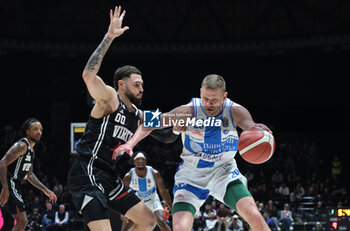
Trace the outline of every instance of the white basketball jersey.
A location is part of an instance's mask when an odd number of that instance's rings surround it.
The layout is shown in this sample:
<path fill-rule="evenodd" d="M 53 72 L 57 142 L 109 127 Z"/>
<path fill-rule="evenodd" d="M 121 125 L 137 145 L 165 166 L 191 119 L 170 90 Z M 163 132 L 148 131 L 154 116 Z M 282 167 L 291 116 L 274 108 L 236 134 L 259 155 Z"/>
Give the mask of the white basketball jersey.
<path fill-rule="evenodd" d="M 221 120 L 221 125 L 217 126 L 217 124 L 210 124 L 209 126 L 191 127 L 184 133 L 182 133 L 183 150 L 181 156 L 185 163 L 187 163 L 198 169 L 202 169 L 214 167 L 228 162 L 229 161 L 235 161 L 234 158 L 238 148 L 238 134 L 232 117 L 231 108 L 234 103 L 230 99 L 226 99 L 223 104 L 223 110 L 221 114 L 213 119 L 217 120 Z M 205 120 L 209 118 L 204 111 L 200 98 L 192 98 L 194 117 L 197 120 Z"/>
<path fill-rule="evenodd" d="M 130 170 L 131 174 L 131 178 L 129 186 L 131 188 L 135 191 L 137 196 L 145 203 L 149 201 L 154 200 L 158 197 L 157 192 L 156 182 L 153 175 L 152 167 L 146 165 L 147 171 L 146 176 L 142 178 L 137 175 L 135 167 Z"/>

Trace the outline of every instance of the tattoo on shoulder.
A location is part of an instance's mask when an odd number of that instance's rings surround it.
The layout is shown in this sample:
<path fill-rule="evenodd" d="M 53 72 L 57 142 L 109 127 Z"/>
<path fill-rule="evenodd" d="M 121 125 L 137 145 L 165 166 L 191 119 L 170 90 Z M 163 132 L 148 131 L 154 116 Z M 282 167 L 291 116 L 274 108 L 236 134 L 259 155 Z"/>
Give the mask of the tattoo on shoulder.
<path fill-rule="evenodd" d="M 21 142 L 17 142 L 9 149 L 4 158 L 5 158 L 8 164 L 12 163 L 14 161 L 20 156 L 24 154 L 27 150 L 27 145 L 25 143 Z"/>
<path fill-rule="evenodd" d="M 93 71 L 100 67 L 101 63 L 101 62 L 109 47 L 111 39 L 105 37 L 89 59 L 87 65 L 86 63 L 85 69 L 89 71 Z"/>

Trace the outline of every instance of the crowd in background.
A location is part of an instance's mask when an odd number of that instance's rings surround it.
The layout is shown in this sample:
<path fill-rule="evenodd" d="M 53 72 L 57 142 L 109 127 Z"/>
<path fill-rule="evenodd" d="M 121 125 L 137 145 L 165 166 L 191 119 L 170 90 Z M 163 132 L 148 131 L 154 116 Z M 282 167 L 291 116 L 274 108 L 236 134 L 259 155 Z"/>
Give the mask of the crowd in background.
<path fill-rule="evenodd" d="M 343 207 L 350 206 L 348 190 L 343 172 L 342 159 L 333 154 L 330 162 L 319 155 L 318 144 L 310 139 L 297 138 L 278 143 L 275 155 L 269 162 L 256 166 L 245 163 L 240 157 L 236 158 L 241 172 L 247 177 L 249 189 L 256 201 L 257 206 L 272 230 L 293 230 L 293 224 L 303 221 L 315 222 L 326 221 L 328 208 Z M 38 175 L 43 183 L 56 193 L 58 199 L 56 204 L 49 203 L 47 198 L 41 191 L 37 190 L 27 182 L 23 186 L 23 192 L 28 218 L 28 230 L 68 230 L 75 220 L 81 220 L 71 200 L 66 184 L 65 179 L 68 169 L 59 169 L 60 174 L 56 176 L 43 173 L 39 167 Z M 237 213 L 218 201 L 210 196 L 195 217 L 193 231 L 210 230 L 224 231 L 229 230 L 235 231 L 246 230 L 246 223 Z M 149 164 L 159 170 L 171 195 L 173 179 L 179 160 L 179 155 L 182 146 L 180 140 L 170 145 L 157 142 L 150 142 L 146 140 L 137 147 L 142 148 L 150 158 Z M 4 127 L 1 132 L 1 157 L 15 141 L 15 131 L 10 127 Z M 171 224 L 171 216 L 166 216 L 169 220 Z M 324 229 L 321 224 L 318 230 Z M 45 165 L 45 163 L 40 163 L 39 166 Z"/>

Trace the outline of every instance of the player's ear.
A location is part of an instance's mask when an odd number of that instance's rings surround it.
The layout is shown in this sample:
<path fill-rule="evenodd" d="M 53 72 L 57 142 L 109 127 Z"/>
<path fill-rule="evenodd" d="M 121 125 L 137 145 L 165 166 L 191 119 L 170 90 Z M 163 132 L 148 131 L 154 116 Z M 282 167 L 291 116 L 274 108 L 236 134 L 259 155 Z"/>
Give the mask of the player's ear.
<path fill-rule="evenodd" d="M 227 91 L 224 93 L 224 101 L 226 99 L 228 94 Z"/>
<path fill-rule="evenodd" d="M 125 83 L 124 82 L 123 80 L 118 80 L 117 85 L 118 83 L 118 89 L 124 88 Z"/>

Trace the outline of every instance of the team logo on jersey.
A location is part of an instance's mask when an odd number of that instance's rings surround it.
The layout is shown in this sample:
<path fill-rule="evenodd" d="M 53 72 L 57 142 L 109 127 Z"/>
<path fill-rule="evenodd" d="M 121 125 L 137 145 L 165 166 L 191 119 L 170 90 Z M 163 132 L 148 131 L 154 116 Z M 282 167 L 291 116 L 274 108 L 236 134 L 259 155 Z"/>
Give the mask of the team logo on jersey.
<path fill-rule="evenodd" d="M 158 108 L 157 110 L 144 110 L 143 113 L 143 127 L 148 128 L 160 128 L 161 126 L 161 113 Z"/>
<path fill-rule="evenodd" d="M 229 120 L 225 117 L 223 117 L 222 122 L 223 123 L 223 127 L 228 127 L 229 126 L 228 121 Z"/>

